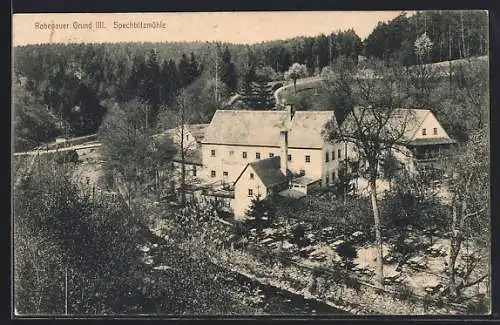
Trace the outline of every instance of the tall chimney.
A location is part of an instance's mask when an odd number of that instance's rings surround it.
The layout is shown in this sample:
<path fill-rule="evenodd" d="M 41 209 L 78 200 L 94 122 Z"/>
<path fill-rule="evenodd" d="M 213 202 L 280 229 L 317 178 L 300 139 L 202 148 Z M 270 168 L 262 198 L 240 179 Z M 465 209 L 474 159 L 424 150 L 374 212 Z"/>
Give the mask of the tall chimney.
<path fill-rule="evenodd" d="M 283 175 L 287 176 L 288 164 L 288 131 L 286 130 L 281 130 L 280 133 L 280 152 L 281 150 L 280 157 L 280 169 L 283 174 Z"/>

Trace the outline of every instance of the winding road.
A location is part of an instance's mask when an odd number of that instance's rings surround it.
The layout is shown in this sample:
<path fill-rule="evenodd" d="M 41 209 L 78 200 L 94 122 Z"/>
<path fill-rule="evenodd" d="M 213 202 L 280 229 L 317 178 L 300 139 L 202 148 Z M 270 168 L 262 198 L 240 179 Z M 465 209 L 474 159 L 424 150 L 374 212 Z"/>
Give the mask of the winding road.
<path fill-rule="evenodd" d="M 296 83 L 296 87 L 300 90 L 305 89 L 312 88 L 313 85 L 323 80 L 323 78 L 319 76 L 315 76 L 313 77 L 309 77 L 305 78 L 297 79 Z M 286 82 L 283 86 L 279 88 L 274 92 L 274 96 L 276 104 L 277 110 L 279 106 L 283 106 L 283 102 L 284 100 L 283 96 L 283 92 L 287 91 L 292 88 L 294 87 L 294 85 L 292 81 L 288 81 L 290 82 Z M 306 87 L 309 86 L 311 87 Z"/>

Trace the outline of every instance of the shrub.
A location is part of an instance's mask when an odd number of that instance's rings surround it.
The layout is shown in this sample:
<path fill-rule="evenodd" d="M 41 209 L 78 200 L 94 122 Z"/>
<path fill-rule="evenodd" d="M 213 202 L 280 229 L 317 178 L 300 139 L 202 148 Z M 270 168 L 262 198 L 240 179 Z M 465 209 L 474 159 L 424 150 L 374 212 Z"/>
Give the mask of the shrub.
<path fill-rule="evenodd" d="M 354 266 L 353 262 L 353 258 L 354 259 L 358 256 L 356 248 L 349 242 L 344 242 L 336 247 L 336 251 L 337 253 L 341 258 L 344 263 L 345 263 L 346 269 L 350 269 Z"/>
<path fill-rule="evenodd" d="M 249 228 L 262 229 L 272 224 L 274 220 L 275 214 L 275 210 L 273 204 L 267 199 L 261 199 L 258 197 L 253 199 L 249 208 L 246 212 L 247 217 L 246 222 Z"/>
<path fill-rule="evenodd" d="M 397 299 L 401 300 L 414 302 L 416 301 L 416 297 L 414 292 L 412 288 L 408 285 L 404 283 L 400 283 L 400 284 L 395 285 L 394 289 L 395 291 L 394 297 Z"/>
<path fill-rule="evenodd" d="M 79 157 L 77 152 L 75 151 L 77 150 L 68 150 L 70 151 L 65 151 L 56 153 L 56 162 L 61 164 L 64 163 L 76 163 L 79 161 Z"/>
<path fill-rule="evenodd" d="M 297 245 L 300 248 L 307 246 L 309 244 L 309 240 L 305 236 L 305 227 L 301 224 L 296 225 L 292 230 L 292 242 Z"/>
<path fill-rule="evenodd" d="M 480 297 L 479 299 L 472 301 L 470 301 L 467 305 L 467 314 L 486 314 L 490 312 L 490 305 L 488 300 L 484 297 Z"/>

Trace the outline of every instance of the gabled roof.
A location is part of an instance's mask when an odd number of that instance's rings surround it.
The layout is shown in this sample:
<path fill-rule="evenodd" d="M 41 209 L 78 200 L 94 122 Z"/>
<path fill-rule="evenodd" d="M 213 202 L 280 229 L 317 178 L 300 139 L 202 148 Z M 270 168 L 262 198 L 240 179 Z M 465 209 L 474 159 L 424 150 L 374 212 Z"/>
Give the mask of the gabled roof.
<path fill-rule="evenodd" d="M 210 124 L 187 124 L 186 127 L 192 135 L 196 140 L 198 142 L 202 141 L 204 138 L 205 133 L 206 129 L 209 125 Z"/>
<path fill-rule="evenodd" d="M 209 125 L 210 124 L 186 124 L 184 129 L 190 132 L 197 142 L 198 142 L 202 141 L 204 137 L 206 129 Z M 179 127 L 177 127 L 172 129 L 168 129 L 163 132 L 159 134 L 154 135 L 153 137 L 159 140 L 166 139 L 164 138 L 168 137 L 172 138 L 176 133 Z"/>
<path fill-rule="evenodd" d="M 398 108 L 390 113 L 391 115 L 385 126 L 386 126 L 384 131 L 394 135 L 402 133 L 401 141 L 404 142 L 412 140 L 427 116 L 433 113 L 428 109 L 424 109 L 410 108 L 406 109 L 402 108 Z M 343 123 L 343 127 L 349 127 L 349 123 L 354 123 L 354 118 L 352 114 L 356 114 L 357 119 L 362 119 L 364 125 L 369 125 L 373 121 L 375 126 L 377 124 L 374 119 L 375 115 L 371 109 L 364 110 L 360 107 L 356 107 L 349 115 Z"/>
<path fill-rule="evenodd" d="M 279 147 L 280 143 L 280 130 L 287 128 L 289 132 L 288 139 L 288 147 L 321 148 L 324 142 L 321 132 L 328 121 L 334 118 L 334 111 L 296 111 L 291 122 L 286 111 L 263 111 L 241 110 L 217 110 L 209 126 L 206 130 L 205 137 L 202 143 L 219 144 L 248 145 L 255 145 Z"/>
<path fill-rule="evenodd" d="M 247 168 L 251 167 L 266 187 L 269 187 L 275 185 L 282 184 L 287 182 L 287 177 L 281 172 L 280 167 L 280 156 L 275 156 L 270 158 L 258 160 L 248 163 L 246 167 L 242 171 L 234 183 L 236 184 Z"/>

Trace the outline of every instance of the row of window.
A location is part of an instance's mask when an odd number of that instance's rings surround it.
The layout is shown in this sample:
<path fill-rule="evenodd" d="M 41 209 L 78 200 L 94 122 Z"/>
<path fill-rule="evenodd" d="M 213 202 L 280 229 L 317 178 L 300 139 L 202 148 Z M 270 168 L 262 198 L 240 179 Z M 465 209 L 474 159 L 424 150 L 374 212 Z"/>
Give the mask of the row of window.
<path fill-rule="evenodd" d="M 325 178 L 325 183 L 328 184 L 329 184 L 329 175 L 327 174 Z M 332 181 L 334 181 L 336 177 L 336 174 L 334 170 L 332 173 Z"/>
<path fill-rule="evenodd" d="M 216 177 L 216 172 L 215 170 L 211 170 L 211 177 L 214 178 Z M 223 177 L 228 177 L 228 175 L 229 175 L 227 171 L 223 171 Z M 334 170 L 332 173 L 332 180 L 336 180 L 335 179 L 336 174 Z M 254 173 L 250 173 L 249 176 L 249 178 L 253 180 L 254 178 Z M 301 169 L 300 173 L 301 175 L 305 175 L 305 171 Z M 329 175 L 326 175 L 326 183 L 328 183 L 329 179 Z M 194 176 L 196 176 L 196 170 L 194 167 L 193 172 Z"/>
<path fill-rule="evenodd" d="M 325 154 L 325 162 L 329 162 L 330 160 L 330 154 L 331 153 L 327 152 Z M 331 160 L 334 161 L 335 159 L 335 151 L 332 151 L 331 154 Z M 341 149 L 340 149 L 338 150 L 337 151 L 337 156 L 339 160 L 341 157 Z"/>
<path fill-rule="evenodd" d="M 310 155 L 305 155 L 305 161 L 306 163 L 310 163 L 311 161 Z M 247 152 L 242 152 L 242 158 L 247 160 L 248 156 Z M 216 151 L 217 150 L 213 149 L 211 151 L 211 157 L 215 157 L 216 155 Z M 261 154 L 260 152 L 256 152 L 255 157 L 257 159 L 261 159 Z M 288 161 L 292 161 L 292 155 L 290 154 L 288 154 Z M 229 155 L 232 156 L 234 155 L 234 151 L 232 149 L 230 152 L 229 150 Z M 274 153 L 270 153 L 268 154 L 269 158 L 270 158 L 274 157 Z M 340 152 L 339 150 L 339 154 L 340 156 Z"/>
<path fill-rule="evenodd" d="M 248 189 L 248 195 L 249 197 L 253 197 L 253 189 Z M 329 184 L 329 175 L 326 175 L 325 179 L 325 183 L 328 184 Z M 335 180 L 336 174 L 335 172 L 332 172 L 332 180 Z M 251 179 L 253 179 L 253 173 L 251 173 L 250 176 Z M 295 187 L 297 187 L 296 185 Z"/>
<path fill-rule="evenodd" d="M 216 172 L 215 170 L 211 170 L 211 176 L 212 178 L 216 177 Z M 223 177 L 228 177 L 228 173 L 227 171 L 223 171 Z"/>
<path fill-rule="evenodd" d="M 422 131 L 422 135 L 425 135 L 423 136 L 427 135 L 427 133 L 426 128 L 423 128 Z M 437 128 L 433 128 L 433 135 L 437 135 L 438 131 L 438 130 Z"/>

